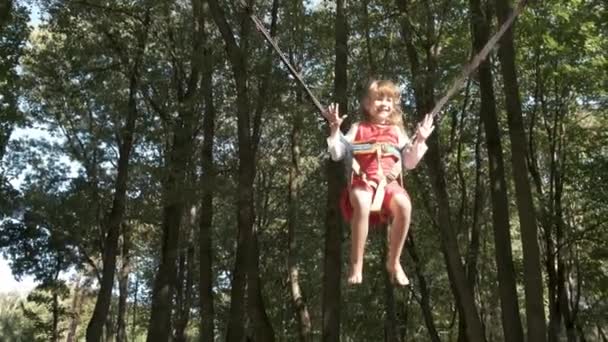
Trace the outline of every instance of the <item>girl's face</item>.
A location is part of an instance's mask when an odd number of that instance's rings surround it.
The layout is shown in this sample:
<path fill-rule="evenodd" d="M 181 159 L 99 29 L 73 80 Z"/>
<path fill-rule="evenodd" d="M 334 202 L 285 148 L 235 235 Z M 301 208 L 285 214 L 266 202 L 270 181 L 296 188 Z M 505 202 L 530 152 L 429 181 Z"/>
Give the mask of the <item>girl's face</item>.
<path fill-rule="evenodd" d="M 382 124 L 387 124 L 392 113 L 394 108 L 393 98 L 386 95 L 380 95 L 372 98 L 368 98 L 367 103 L 367 111 L 372 122 Z"/>

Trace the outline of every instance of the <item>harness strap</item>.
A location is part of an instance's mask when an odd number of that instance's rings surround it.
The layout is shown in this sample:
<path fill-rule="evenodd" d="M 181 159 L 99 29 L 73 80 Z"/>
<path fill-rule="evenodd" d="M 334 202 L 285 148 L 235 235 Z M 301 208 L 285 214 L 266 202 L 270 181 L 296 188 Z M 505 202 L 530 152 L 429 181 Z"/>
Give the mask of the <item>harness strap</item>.
<path fill-rule="evenodd" d="M 401 161 L 395 164 L 387 175 L 385 175 L 381 163 L 382 156 L 387 155 L 393 155 L 393 153 L 386 153 L 387 149 L 386 146 L 390 146 L 394 148 L 392 145 L 386 144 L 373 144 L 373 150 L 367 148 L 366 153 L 375 153 L 376 155 L 378 166 L 378 174 L 379 182 L 367 178 L 367 175 L 361 170 L 361 166 L 355 158 L 352 158 L 352 164 L 351 169 L 353 174 L 360 176 L 364 182 L 375 190 L 370 209 L 371 212 L 380 212 L 382 208 L 382 204 L 385 196 L 385 188 L 389 181 L 392 181 L 396 179 L 401 175 L 402 170 Z M 353 153 L 356 154 L 363 154 L 363 149 L 359 149 L 359 153 L 353 148 Z M 398 156 L 400 161 L 401 160 L 399 152 Z M 352 184 L 352 174 L 351 176 L 351 186 Z"/>
<path fill-rule="evenodd" d="M 381 154 L 381 156 L 393 156 L 400 159 L 401 153 L 400 149 L 393 145 L 388 143 L 366 142 L 354 142 L 352 145 L 352 152 L 354 155 L 361 154 L 375 154 L 379 151 Z"/>
<path fill-rule="evenodd" d="M 370 209 L 371 212 L 377 212 L 381 210 L 382 203 L 384 199 L 385 191 L 385 187 L 387 183 L 384 174 L 381 162 L 382 153 L 380 149 L 376 149 L 376 154 L 378 165 L 378 176 L 380 180 L 378 186 L 374 195 Z"/>

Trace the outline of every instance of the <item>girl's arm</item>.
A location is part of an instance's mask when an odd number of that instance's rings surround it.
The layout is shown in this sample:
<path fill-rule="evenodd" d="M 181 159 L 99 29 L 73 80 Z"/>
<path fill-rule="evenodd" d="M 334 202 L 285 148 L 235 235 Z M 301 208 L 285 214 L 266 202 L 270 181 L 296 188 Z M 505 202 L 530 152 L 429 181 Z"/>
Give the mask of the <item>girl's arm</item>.
<path fill-rule="evenodd" d="M 356 132 L 355 125 L 353 125 L 345 137 L 341 132 L 340 127 L 347 115 L 340 116 L 339 111 L 339 103 L 332 103 L 322 114 L 328 121 L 330 128 L 330 135 L 327 141 L 328 147 L 332 160 L 337 161 L 343 159 L 346 154 L 347 145 L 353 141 Z"/>
<path fill-rule="evenodd" d="M 399 130 L 399 147 L 402 151 L 402 158 L 405 169 L 409 170 L 415 168 L 424 155 L 428 148 L 425 142 L 425 140 L 418 137 L 412 142 L 410 140 L 408 136 L 401 130 Z"/>
<path fill-rule="evenodd" d="M 409 170 L 415 168 L 418 163 L 428 149 L 428 147 L 425 142 L 435 128 L 434 124 L 434 117 L 428 113 L 418 125 L 415 139 L 411 144 L 405 132 L 402 133 L 405 139 L 403 139 L 404 144 L 400 145 L 402 149 L 402 155 L 404 167 Z"/>
<path fill-rule="evenodd" d="M 331 134 L 327 139 L 328 151 L 330 154 L 332 160 L 337 161 L 342 160 L 346 153 L 347 148 L 347 144 L 349 144 L 353 141 L 358 127 L 358 123 L 354 123 L 356 124 L 351 125 L 350 129 L 346 135 L 342 134 L 339 128 L 331 127 Z"/>

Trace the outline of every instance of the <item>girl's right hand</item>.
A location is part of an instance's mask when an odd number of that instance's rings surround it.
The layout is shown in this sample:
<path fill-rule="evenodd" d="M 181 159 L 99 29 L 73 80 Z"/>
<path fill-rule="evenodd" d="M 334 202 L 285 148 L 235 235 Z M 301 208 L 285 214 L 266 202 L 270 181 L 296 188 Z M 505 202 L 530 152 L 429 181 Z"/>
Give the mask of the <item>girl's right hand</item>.
<path fill-rule="evenodd" d="M 340 126 L 344 120 L 347 116 L 347 115 L 340 117 L 339 112 L 339 104 L 335 103 L 331 103 L 328 108 L 322 113 L 324 117 L 328 120 L 330 127 L 332 131 L 339 129 Z"/>

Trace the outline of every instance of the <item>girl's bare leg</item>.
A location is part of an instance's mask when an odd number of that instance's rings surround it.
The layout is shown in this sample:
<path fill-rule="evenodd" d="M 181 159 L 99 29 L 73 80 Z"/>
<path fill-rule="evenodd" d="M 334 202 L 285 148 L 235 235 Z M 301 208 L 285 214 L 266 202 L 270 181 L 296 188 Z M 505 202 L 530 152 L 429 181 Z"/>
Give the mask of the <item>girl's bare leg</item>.
<path fill-rule="evenodd" d="M 400 258 L 409 228 L 411 216 L 411 202 L 408 195 L 403 194 L 398 194 L 393 197 L 390 204 L 390 209 L 393 216 L 393 221 L 391 228 L 389 239 L 389 248 L 386 267 L 393 282 L 401 286 L 409 285 L 409 280 L 405 274 L 400 262 Z"/>
<path fill-rule="evenodd" d="M 350 191 L 350 201 L 353 208 L 353 215 L 351 223 L 351 242 L 350 265 L 349 274 L 347 280 L 349 284 L 360 284 L 362 281 L 362 273 L 364 257 L 364 250 L 368 232 L 370 207 L 372 200 L 372 192 L 365 189 L 355 188 Z"/>

